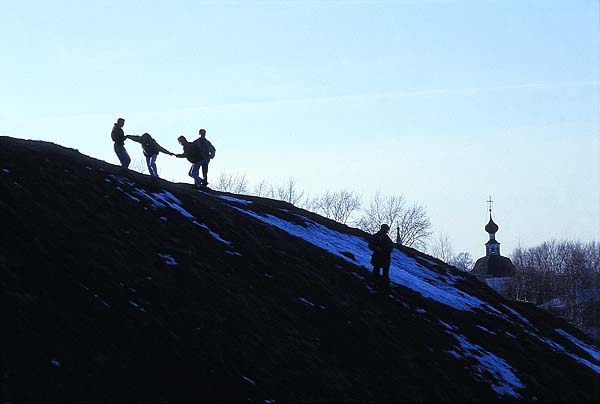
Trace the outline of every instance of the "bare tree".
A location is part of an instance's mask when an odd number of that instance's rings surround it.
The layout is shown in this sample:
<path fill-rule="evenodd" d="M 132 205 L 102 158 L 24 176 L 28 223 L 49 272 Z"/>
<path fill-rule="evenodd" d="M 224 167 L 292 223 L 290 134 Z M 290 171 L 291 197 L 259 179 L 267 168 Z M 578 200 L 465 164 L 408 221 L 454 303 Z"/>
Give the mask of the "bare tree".
<path fill-rule="evenodd" d="M 299 191 L 297 187 L 296 182 L 294 178 L 290 177 L 287 183 L 282 186 L 277 187 L 276 192 L 276 196 L 280 199 L 293 205 L 297 205 L 304 195 L 304 191 Z"/>
<path fill-rule="evenodd" d="M 380 192 L 377 192 L 372 199 L 368 208 L 364 210 L 363 215 L 357 222 L 357 226 L 366 232 L 373 233 L 379 229 L 382 223 L 387 223 L 392 230 L 397 228 L 396 242 L 411 247 L 423 247 L 427 239 L 431 233 L 431 224 L 425 208 L 415 203 L 407 207 L 403 194 L 397 195 L 382 196 Z"/>
<path fill-rule="evenodd" d="M 325 194 L 315 198 L 308 204 L 308 208 L 328 218 L 336 221 L 340 223 L 346 224 L 352 214 L 360 208 L 361 200 L 360 195 L 354 193 L 354 192 L 346 190 L 332 192 L 328 190 Z"/>
<path fill-rule="evenodd" d="M 448 263 L 463 271 L 467 271 L 467 272 L 471 270 L 473 266 L 473 260 L 471 254 L 467 252 L 460 252 L 453 257 Z"/>
<path fill-rule="evenodd" d="M 147 165 L 145 161 L 141 159 L 137 158 L 138 159 L 132 159 L 129 168 L 131 170 L 136 171 L 142 174 L 146 174 L 147 172 Z M 115 163 L 119 165 L 121 164 L 119 163 Z"/>
<path fill-rule="evenodd" d="M 273 198 L 275 197 L 275 193 L 274 189 L 272 185 L 267 184 L 266 180 L 263 179 L 262 181 L 255 185 L 252 191 L 252 194 L 256 196 L 263 197 Z"/>
<path fill-rule="evenodd" d="M 237 173 L 235 174 L 231 173 L 221 172 L 217 180 L 215 188 L 216 190 L 238 194 L 247 193 L 248 189 L 248 183 L 245 174 L 241 174 Z"/>
<path fill-rule="evenodd" d="M 449 264 L 454 256 L 454 252 L 449 238 L 446 233 L 437 233 L 433 238 L 432 242 L 427 249 L 429 254 Z"/>
<path fill-rule="evenodd" d="M 517 247 L 511 256 L 516 269 L 515 281 L 513 289 L 510 293 L 511 298 L 528 301 L 538 304 L 542 304 L 558 315 L 566 318 L 574 325 L 583 329 L 596 329 L 595 333 L 600 333 L 596 315 L 589 316 L 592 309 L 587 296 L 600 286 L 600 274 L 597 270 L 597 266 L 600 261 L 600 250 L 597 242 L 584 243 L 576 241 L 562 241 L 552 240 L 530 248 Z"/>
<path fill-rule="evenodd" d="M 423 247 L 431 234 L 431 225 L 428 214 L 423 206 L 422 206 L 415 203 L 403 211 L 398 224 L 399 230 L 399 238 L 398 242 L 406 246 Z"/>

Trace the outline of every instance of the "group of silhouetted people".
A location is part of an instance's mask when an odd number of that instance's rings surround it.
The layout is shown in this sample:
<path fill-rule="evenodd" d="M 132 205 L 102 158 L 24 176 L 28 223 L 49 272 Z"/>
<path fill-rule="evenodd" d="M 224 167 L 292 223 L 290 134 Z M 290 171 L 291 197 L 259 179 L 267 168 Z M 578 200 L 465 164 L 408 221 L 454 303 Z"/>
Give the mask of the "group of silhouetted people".
<path fill-rule="evenodd" d="M 125 135 L 123 129 L 125 120 L 119 117 L 111 132 L 111 137 L 114 143 L 114 150 L 123 168 L 128 168 L 131 160 L 125 148 L 125 140 L 129 139 L 141 144 L 143 152 L 150 175 L 154 180 L 159 178 L 156 164 L 156 160 L 160 152 L 180 158 L 186 158 L 192 165 L 188 173 L 194 180 L 196 188 L 205 187 L 208 185 L 208 166 L 211 159 L 215 157 L 216 149 L 206 137 L 206 129 L 199 129 L 199 138 L 189 143 L 184 136 L 179 136 L 178 141 L 183 148 L 183 152 L 179 154 L 173 153 L 160 146 L 154 138 L 150 134 L 145 133 L 140 136 L 129 135 Z M 200 168 L 202 168 L 202 172 L 203 178 L 199 175 Z"/>
<path fill-rule="evenodd" d="M 114 143 L 114 150 L 122 166 L 127 169 L 131 161 L 124 145 L 126 140 L 129 139 L 141 144 L 149 172 L 153 179 L 159 179 L 156 164 L 156 160 L 160 152 L 180 158 L 186 158 L 192 165 L 187 175 L 192 177 L 197 188 L 208 186 L 208 166 L 211 159 L 215 157 L 216 149 L 206 137 L 206 129 L 199 129 L 199 138 L 189 143 L 183 135 L 177 138 L 184 151 L 179 154 L 172 153 L 157 143 L 150 134 L 145 133 L 140 136 L 125 135 L 123 129 L 125 120 L 119 117 L 111 132 L 111 137 Z M 374 276 L 385 286 L 389 286 L 389 271 L 391 255 L 394 243 L 388 235 L 390 228 L 388 224 L 382 224 L 379 231 L 372 235 L 367 247 L 373 251 L 371 261 Z M 203 178 L 198 175 L 201 167 Z"/>

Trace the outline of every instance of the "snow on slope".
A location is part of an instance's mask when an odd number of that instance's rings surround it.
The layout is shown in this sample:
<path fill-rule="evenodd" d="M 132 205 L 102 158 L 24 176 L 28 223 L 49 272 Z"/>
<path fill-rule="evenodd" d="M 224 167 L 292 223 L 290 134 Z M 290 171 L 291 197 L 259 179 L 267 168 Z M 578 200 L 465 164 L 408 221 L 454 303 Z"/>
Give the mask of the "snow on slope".
<path fill-rule="evenodd" d="M 490 307 L 486 303 L 475 297 L 468 295 L 453 285 L 459 278 L 449 273 L 442 275 L 420 264 L 414 259 L 398 250 L 393 250 L 390 270 L 390 278 L 392 282 L 403 285 L 418 292 L 426 297 L 459 310 L 470 310 L 476 308 L 487 309 Z M 370 260 L 371 254 L 365 239 L 356 236 L 340 233 L 302 217 L 306 227 L 281 219 L 272 215 L 263 216 L 248 210 L 233 206 L 232 207 L 239 211 L 285 231 L 345 260 L 368 269 L 371 268 Z M 345 252 L 350 252 L 355 258 L 354 260 L 343 254 Z"/>
<path fill-rule="evenodd" d="M 554 349 L 569 356 L 600 374 L 600 351 L 586 344 L 564 331 L 557 328 L 556 332 L 567 339 L 587 353 L 591 358 L 587 360 L 569 351 L 562 345 L 538 334 L 539 330 L 518 312 L 505 305 L 501 305 L 501 311 L 474 296 L 470 295 L 456 286 L 461 277 L 448 271 L 435 271 L 421 264 L 398 249 L 394 249 L 391 259 L 390 274 L 391 282 L 411 289 L 427 298 L 460 311 L 481 311 L 526 328 L 525 332 L 537 338 Z M 222 200 L 230 207 L 242 213 L 282 230 L 342 259 L 367 269 L 371 268 L 370 260 L 371 252 L 364 238 L 338 232 L 300 215 L 287 211 L 303 221 L 303 226 L 269 214 L 263 215 L 235 205 L 248 206 L 253 202 L 222 195 L 212 195 Z M 506 360 L 480 346 L 469 341 L 467 337 L 458 332 L 458 327 L 440 321 L 447 333 L 455 339 L 456 347 L 448 352 L 455 359 L 468 359 L 475 363 L 471 368 L 475 378 L 487 383 L 500 397 L 521 398 L 518 390 L 525 387 Z M 206 226 L 184 208 L 182 202 L 169 192 L 149 193 L 137 187 L 135 183 L 120 177 L 110 176 L 122 186 L 129 186 L 134 195 L 118 187 L 130 199 L 140 201 L 139 196 L 152 203 L 155 208 L 173 208 L 193 223 L 206 230 L 216 239 L 227 245 L 231 244 Z M 172 256 L 161 255 L 171 266 L 176 262 Z M 300 302 L 306 304 L 314 304 L 301 297 Z M 437 266 L 437 263 L 429 261 L 432 266 Z M 230 254 L 240 254 L 230 251 L 225 251 Z"/>
<path fill-rule="evenodd" d="M 190 219 L 192 223 L 208 231 L 211 236 L 221 242 L 227 245 L 231 245 L 231 242 L 224 239 L 217 233 L 212 230 L 205 224 L 200 222 L 190 213 L 182 207 L 182 202 L 176 197 L 169 192 L 164 190 L 161 192 L 148 193 L 144 189 L 137 187 L 136 183 L 130 180 L 118 176 L 110 175 L 111 178 L 123 186 L 128 186 L 133 193 L 149 201 L 154 208 L 166 208 L 168 207 L 175 210 L 188 219 Z M 137 202 L 142 202 L 139 198 L 125 191 L 121 186 L 117 186 L 118 191 L 119 190 L 129 198 Z M 110 179 L 105 179 L 105 181 L 110 182 Z"/>
<path fill-rule="evenodd" d="M 513 309 L 503 304 L 501 308 L 511 314 L 509 316 L 477 298 L 462 291 L 455 286 L 460 277 L 447 272 L 444 274 L 436 272 L 420 264 L 414 259 L 396 249 L 392 252 L 390 271 L 390 280 L 394 283 L 405 286 L 419 293 L 425 297 L 459 310 L 470 310 L 479 309 L 504 320 L 532 330 L 527 333 L 534 335 L 557 350 L 568 355 L 600 374 L 600 366 L 570 352 L 560 344 L 534 333 L 539 331 L 530 321 Z M 302 239 L 320 248 L 345 260 L 369 269 L 371 252 L 365 239 L 355 236 L 338 232 L 298 215 L 304 221 L 305 227 L 268 214 L 262 215 L 232 205 L 236 210 Z M 456 332 L 457 328 L 444 323 L 447 332 L 455 338 L 458 344 L 450 353 L 456 358 L 471 358 L 479 364 L 473 367 L 474 375 L 481 380 L 487 379 L 492 389 L 501 396 L 521 398 L 518 390 L 525 387 L 515 374 L 512 367 L 507 361 L 482 347 L 469 341 L 467 337 Z M 568 338 L 588 353 L 592 358 L 600 363 L 600 352 L 562 330 L 557 330 L 558 333 Z M 354 256 L 354 260 L 344 253 L 349 252 Z"/>

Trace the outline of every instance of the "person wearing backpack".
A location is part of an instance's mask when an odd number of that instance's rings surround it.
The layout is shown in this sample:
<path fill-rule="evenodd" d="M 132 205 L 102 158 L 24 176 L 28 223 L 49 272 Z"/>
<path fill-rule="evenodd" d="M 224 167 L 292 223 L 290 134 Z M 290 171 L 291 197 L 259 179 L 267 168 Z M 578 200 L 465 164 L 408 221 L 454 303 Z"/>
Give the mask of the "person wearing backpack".
<path fill-rule="evenodd" d="M 114 150 L 123 168 L 127 169 L 131 161 L 131 159 L 126 150 L 124 144 L 126 137 L 122 128 L 123 128 L 125 121 L 123 118 L 118 118 L 116 124 L 115 122 L 111 134 L 111 138 L 114 143 Z"/>
<path fill-rule="evenodd" d="M 183 153 L 179 154 L 175 154 L 176 157 L 181 158 L 186 158 L 192 165 L 188 173 L 188 175 L 194 179 L 195 187 L 200 188 L 203 184 L 203 180 L 199 176 L 199 171 L 204 161 L 202 158 L 201 151 L 199 145 L 196 141 L 192 142 L 188 142 L 184 136 L 179 136 L 178 141 L 183 148 Z"/>
<path fill-rule="evenodd" d="M 153 179 L 157 179 L 159 178 L 156 164 L 156 160 L 160 151 L 169 155 L 175 155 L 175 154 L 165 149 L 157 143 L 155 139 L 153 139 L 151 135 L 147 133 L 142 134 L 144 135 L 139 136 L 129 135 L 125 136 L 126 139 L 129 139 L 141 144 L 146 161 L 148 169 L 150 174 Z"/>
<path fill-rule="evenodd" d="M 207 178 L 209 162 L 215 157 L 216 149 L 208 139 L 206 139 L 206 129 L 199 129 L 199 138 L 194 141 L 194 143 L 197 143 L 199 148 L 202 161 L 201 165 L 202 169 L 203 179 L 203 186 L 207 186 L 208 182 Z"/>
<path fill-rule="evenodd" d="M 382 224 L 380 230 L 371 236 L 368 245 L 369 249 L 373 251 L 371 259 L 371 263 L 373 266 L 373 274 L 378 277 L 381 276 L 383 281 L 387 284 L 389 284 L 389 272 L 391 253 L 393 249 L 393 243 L 388 234 L 390 227 L 386 224 Z"/>

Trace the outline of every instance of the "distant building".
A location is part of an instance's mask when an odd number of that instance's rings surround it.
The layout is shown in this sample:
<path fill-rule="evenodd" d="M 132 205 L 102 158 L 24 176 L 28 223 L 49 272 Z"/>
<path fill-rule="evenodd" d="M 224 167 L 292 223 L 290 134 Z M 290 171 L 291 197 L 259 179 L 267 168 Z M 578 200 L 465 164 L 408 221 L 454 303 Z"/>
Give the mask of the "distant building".
<path fill-rule="evenodd" d="M 500 251 L 500 243 L 496 240 L 495 236 L 499 228 L 492 218 L 492 201 L 490 196 L 489 205 L 489 221 L 485 227 L 485 231 L 489 234 L 489 239 L 486 244 L 486 256 L 478 259 L 472 269 L 471 273 L 486 283 L 500 294 L 507 295 L 513 283 L 516 270 L 512 262 L 509 258 L 501 256 Z"/>

